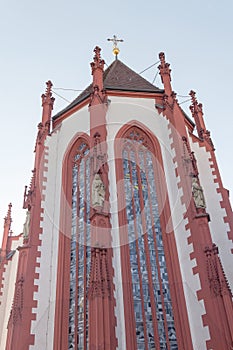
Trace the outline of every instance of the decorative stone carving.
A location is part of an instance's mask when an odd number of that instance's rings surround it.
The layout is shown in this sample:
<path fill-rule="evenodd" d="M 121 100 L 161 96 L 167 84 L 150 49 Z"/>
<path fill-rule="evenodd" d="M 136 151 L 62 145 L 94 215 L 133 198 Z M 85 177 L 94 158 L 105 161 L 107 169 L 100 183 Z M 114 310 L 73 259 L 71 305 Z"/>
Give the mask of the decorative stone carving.
<path fill-rule="evenodd" d="M 202 208 L 202 209 L 206 208 L 205 200 L 202 187 L 200 185 L 198 181 L 197 177 L 193 177 L 192 180 L 192 192 L 196 208 Z"/>
<path fill-rule="evenodd" d="M 165 54 L 162 52 L 160 52 L 159 55 L 160 63 L 159 67 L 158 67 L 160 71 L 160 75 L 166 74 L 170 75 L 171 69 L 169 68 L 170 66 L 170 64 L 165 61 Z"/>
<path fill-rule="evenodd" d="M 203 136 L 206 141 L 208 142 L 214 152 L 215 148 L 213 142 L 210 135 L 210 131 L 206 130 L 207 131 L 203 132 Z"/>
<path fill-rule="evenodd" d="M 207 246 L 204 250 L 207 260 L 207 274 L 210 288 L 212 293 L 214 297 L 218 296 L 229 295 L 231 300 L 232 299 L 232 295 L 227 278 L 226 278 L 221 262 L 219 255 L 218 247 L 214 244 L 213 244 L 211 248 Z"/>
<path fill-rule="evenodd" d="M 23 209 L 27 209 L 30 210 L 34 202 L 35 188 L 36 175 L 36 171 L 35 167 L 32 171 L 32 175 L 33 173 L 31 180 L 29 189 L 28 191 L 27 186 L 25 186 L 24 197 L 23 205 Z"/>
<path fill-rule="evenodd" d="M 184 166 L 186 170 L 186 174 L 192 176 L 192 177 L 196 177 L 198 176 L 198 172 L 197 163 L 195 155 L 193 151 L 191 151 L 190 146 L 186 137 L 187 136 L 182 136 L 183 146 L 183 160 Z"/>
<path fill-rule="evenodd" d="M 92 184 L 92 206 L 95 207 L 103 207 L 105 198 L 105 187 L 99 174 L 95 174 L 94 177 Z"/>
<path fill-rule="evenodd" d="M 23 301 L 23 289 L 24 279 L 22 275 L 21 278 L 17 281 L 16 282 L 16 291 L 15 293 L 11 311 L 10 313 L 10 317 L 8 323 L 8 328 L 11 323 L 15 324 L 18 323 L 16 322 L 22 319 Z"/>
<path fill-rule="evenodd" d="M 92 74 L 93 74 L 97 68 L 100 68 L 102 71 L 104 68 L 105 61 L 102 59 L 101 58 L 101 48 L 97 46 L 96 46 L 94 50 L 95 56 L 94 54 L 93 60 L 92 64 L 91 62 Z"/>
<path fill-rule="evenodd" d="M 29 209 L 26 213 L 26 218 L 23 228 L 23 238 L 26 239 L 27 239 L 29 234 L 30 220 L 30 213 Z"/>
<path fill-rule="evenodd" d="M 92 248 L 91 255 L 91 269 L 89 283 L 88 294 L 89 298 L 102 297 L 110 297 L 111 286 L 110 281 L 108 267 L 107 250 L 106 248 L 94 247 L 96 248 Z"/>

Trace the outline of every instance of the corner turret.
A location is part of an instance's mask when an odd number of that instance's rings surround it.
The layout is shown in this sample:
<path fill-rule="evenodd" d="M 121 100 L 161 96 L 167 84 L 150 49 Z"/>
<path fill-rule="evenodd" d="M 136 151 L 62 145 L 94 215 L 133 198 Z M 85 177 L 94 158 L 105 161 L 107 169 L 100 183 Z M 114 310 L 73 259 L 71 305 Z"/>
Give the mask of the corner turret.
<path fill-rule="evenodd" d="M 196 94 L 192 89 L 189 94 L 191 97 L 192 105 L 191 103 L 190 109 L 196 125 L 197 131 L 199 138 L 203 139 L 203 134 L 206 130 L 206 129 L 203 117 L 202 105 L 200 102 L 199 105 L 196 98 Z"/>
<path fill-rule="evenodd" d="M 1 257 L 5 256 L 7 251 L 7 247 L 8 237 L 12 235 L 11 226 L 12 221 L 11 212 L 12 205 L 11 202 L 8 206 L 8 211 L 6 217 L 4 219 L 4 227 L 2 243 L 1 253 Z"/>
<path fill-rule="evenodd" d="M 42 115 L 42 124 L 48 131 L 49 134 L 50 130 L 50 126 L 51 116 L 55 99 L 56 98 L 52 97 L 52 87 L 53 85 L 51 81 L 50 80 L 46 82 L 46 84 L 47 86 L 45 94 L 42 94 L 41 99 L 42 97 L 42 108 L 43 106 Z"/>
<path fill-rule="evenodd" d="M 165 54 L 162 52 L 159 53 L 160 65 L 158 66 L 162 82 L 164 86 L 165 93 L 168 97 L 168 99 L 170 98 L 172 94 L 171 79 L 171 74 L 170 76 L 171 69 L 169 68 L 170 66 L 170 64 L 165 61 Z"/>
<path fill-rule="evenodd" d="M 103 89 L 103 76 L 105 60 L 101 59 L 100 51 L 101 53 L 101 48 L 97 46 L 96 46 L 94 50 L 95 54 L 93 61 L 90 65 L 91 65 L 93 78 L 93 86 L 94 90 L 97 86 L 100 93 Z"/>

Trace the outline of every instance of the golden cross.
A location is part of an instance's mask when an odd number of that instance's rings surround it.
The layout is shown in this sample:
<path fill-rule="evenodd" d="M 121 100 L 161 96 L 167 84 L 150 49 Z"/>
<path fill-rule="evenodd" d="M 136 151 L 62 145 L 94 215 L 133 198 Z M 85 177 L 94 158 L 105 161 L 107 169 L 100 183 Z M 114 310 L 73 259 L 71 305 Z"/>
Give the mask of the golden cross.
<path fill-rule="evenodd" d="M 117 45 L 118 45 L 118 42 L 122 42 L 125 40 L 121 39 L 118 39 L 116 35 L 113 35 L 113 38 L 109 39 L 109 38 L 106 40 L 114 42 L 113 43 L 113 53 L 116 57 L 116 60 L 118 55 L 120 51 L 120 50 Z"/>

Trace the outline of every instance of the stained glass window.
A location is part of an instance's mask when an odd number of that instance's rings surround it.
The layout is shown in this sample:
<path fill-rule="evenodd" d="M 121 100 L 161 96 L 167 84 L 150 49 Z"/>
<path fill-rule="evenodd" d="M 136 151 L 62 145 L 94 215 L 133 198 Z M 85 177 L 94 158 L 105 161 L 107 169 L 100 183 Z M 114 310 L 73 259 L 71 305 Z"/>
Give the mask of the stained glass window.
<path fill-rule="evenodd" d="M 86 295 L 87 283 L 87 279 L 89 275 L 90 267 L 90 247 L 89 243 L 90 237 L 90 224 L 89 220 L 90 204 L 90 166 L 89 149 L 86 143 L 87 142 L 80 142 L 73 161 L 72 180 L 72 222 L 70 264 L 70 289 L 69 312 L 69 324 L 68 349 L 88 350 L 88 301 Z"/>
<path fill-rule="evenodd" d="M 167 349 L 178 350 L 168 277 L 160 219 L 158 205 L 155 168 L 154 156 L 148 143 L 142 132 L 138 129 L 134 128 L 127 134 L 122 151 L 124 180 L 124 185 L 126 200 L 126 212 L 127 218 L 131 276 L 132 278 L 132 292 L 134 303 L 134 312 L 136 327 L 137 350 Z"/>

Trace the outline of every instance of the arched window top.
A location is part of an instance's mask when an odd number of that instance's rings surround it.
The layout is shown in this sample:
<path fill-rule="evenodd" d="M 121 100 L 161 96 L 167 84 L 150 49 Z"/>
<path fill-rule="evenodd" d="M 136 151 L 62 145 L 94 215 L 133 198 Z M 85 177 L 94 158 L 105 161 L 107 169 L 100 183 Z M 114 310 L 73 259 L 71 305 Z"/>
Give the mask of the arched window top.
<path fill-rule="evenodd" d="M 164 227 L 161 223 L 164 218 L 161 214 L 166 198 L 166 191 L 163 190 L 162 161 L 160 146 L 157 138 L 146 128 L 138 126 L 136 121 L 135 125 L 123 126 L 117 136 L 116 150 L 119 158 L 117 170 L 122 178 L 124 185 L 124 194 L 125 198 L 124 211 L 119 213 L 119 222 L 122 222 L 122 233 L 127 234 L 126 247 L 129 258 L 125 263 L 124 267 L 128 269 L 127 278 L 131 277 L 131 284 L 124 288 L 125 297 L 133 299 L 132 327 L 135 331 L 135 342 L 138 350 L 145 349 L 177 349 L 177 344 L 167 267 L 167 246 L 164 242 L 166 238 Z"/>
<path fill-rule="evenodd" d="M 90 272 L 91 257 L 90 240 L 90 152 L 89 142 L 80 136 L 72 145 L 70 156 L 72 163 L 70 174 L 72 191 L 71 210 L 72 210 L 70 250 L 70 273 L 69 308 L 69 328 L 68 341 L 69 349 L 88 349 L 88 331 L 89 327 L 88 320 L 88 311 L 87 288 L 88 280 Z"/>
<path fill-rule="evenodd" d="M 138 146 L 142 145 L 148 149 L 152 151 L 154 147 L 150 138 L 142 129 L 137 126 L 131 126 L 122 136 L 122 137 L 124 140 L 125 146 L 131 144 L 127 141 L 129 140 L 135 144 L 136 145 L 137 143 Z"/>
<path fill-rule="evenodd" d="M 81 138 L 77 141 L 76 150 L 74 156 L 74 161 L 75 163 L 79 163 L 81 159 L 89 154 L 89 146 L 87 142 Z"/>

